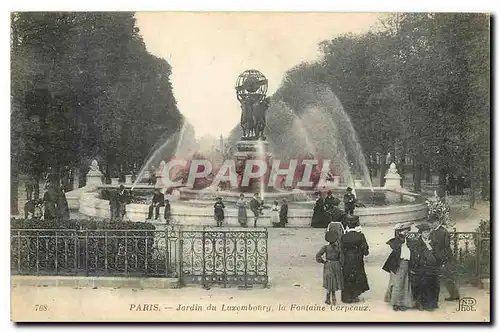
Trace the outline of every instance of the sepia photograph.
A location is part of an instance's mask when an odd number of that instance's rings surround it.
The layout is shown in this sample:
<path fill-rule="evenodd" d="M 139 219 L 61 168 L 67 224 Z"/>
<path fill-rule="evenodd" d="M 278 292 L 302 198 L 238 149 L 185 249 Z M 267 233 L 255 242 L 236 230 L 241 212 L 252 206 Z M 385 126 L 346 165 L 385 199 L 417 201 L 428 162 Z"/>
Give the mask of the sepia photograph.
<path fill-rule="evenodd" d="M 490 219 L 491 173 L 491 13 L 482 12 L 338 12 L 10 11 L 10 239 L 10 319 L 14 322 L 220 322 L 425 323 L 491 323 L 490 279 L 493 256 Z"/>

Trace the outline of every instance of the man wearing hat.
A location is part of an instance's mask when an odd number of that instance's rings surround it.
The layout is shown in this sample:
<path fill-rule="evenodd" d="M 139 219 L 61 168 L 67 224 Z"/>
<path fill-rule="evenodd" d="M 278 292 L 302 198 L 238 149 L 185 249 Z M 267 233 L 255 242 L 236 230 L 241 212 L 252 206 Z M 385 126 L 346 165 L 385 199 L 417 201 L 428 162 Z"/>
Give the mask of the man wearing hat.
<path fill-rule="evenodd" d="M 411 255 L 409 267 L 410 271 L 412 287 L 412 291 L 416 304 L 417 309 L 431 311 L 438 308 L 439 292 L 440 288 L 438 274 L 440 268 L 435 256 L 435 248 L 430 237 L 431 229 L 430 224 L 424 223 L 417 226 L 419 234 L 419 238 L 415 240 L 412 246 L 410 247 Z"/>
<path fill-rule="evenodd" d="M 355 216 L 349 215 L 347 219 L 347 231 L 341 238 L 341 247 L 343 258 L 343 265 L 342 265 L 344 281 L 344 287 L 341 294 L 342 302 L 347 303 L 360 302 L 359 296 L 370 289 L 368 283 L 364 265 L 364 256 L 369 255 L 369 247 L 359 224 L 359 216 Z"/>
<path fill-rule="evenodd" d="M 355 207 L 356 202 L 357 200 L 355 196 L 352 192 L 352 189 L 353 188 L 349 187 L 346 189 L 346 193 L 344 195 L 344 207 L 345 213 L 349 215 L 353 215 Z"/>
<path fill-rule="evenodd" d="M 405 235 L 411 230 L 412 223 L 411 222 L 396 224 L 395 231 L 395 236 L 386 243 L 391 247 L 392 251 L 382 268 L 386 272 L 390 273 L 390 279 L 388 288 L 385 297 L 385 301 L 390 303 L 393 307 L 393 311 L 404 311 L 415 306 L 412 292 L 409 273 L 409 262 L 411 254 L 409 249 L 408 242 Z"/>
<path fill-rule="evenodd" d="M 440 267 L 440 275 L 448 291 L 450 296 L 444 300 L 448 301 L 457 301 L 460 297 L 459 291 L 454 276 L 455 265 L 453 253 L 451 247 L 449 231 L 444 227 L 442 221 L 436 220 L 432 225 L 433 229 L 431 231 L 431 239 L 435 247 L 435 255 Z"/>
<path fill-rule="evenodd" d="M 161 193 L 160 188 L 155 188 L 155 189 L 151 205 L 149 206 L 148 219 L 150 221 L 153 217 L 153 209 L 155 213 L 155 220 L 159 218 L 159 215 L 160 207 L 164 205 L 165 198 L 163 193 Z"/>
<path fill-rule="evenodd" d="M 255 193 L 253 197 L 250 202 L 250 208 L 254 215 L 254 227 L 258 226 L 257 225 L 257 222 L 259 217 L 262 212 L 261 202 L 259 200 L 259 193 Z"/>

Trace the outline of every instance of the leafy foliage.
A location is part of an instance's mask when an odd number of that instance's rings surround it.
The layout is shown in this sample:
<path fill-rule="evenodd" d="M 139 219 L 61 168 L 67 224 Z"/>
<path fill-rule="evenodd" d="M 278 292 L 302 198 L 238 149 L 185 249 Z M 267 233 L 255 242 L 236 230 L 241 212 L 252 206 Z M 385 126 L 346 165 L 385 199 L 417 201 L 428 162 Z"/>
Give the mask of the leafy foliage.
<path fill-rule="evenodd" d="M 301 109 L 301 93 L 310 82 L 328 86 L 336 95 L 351 118 L 368 161 L 377 154 L 383 161 L 389 151 L 398 165 L 408 155 L 414 162 L 416 191 L 420 190 L 420 172 L 423 168 L 440 176 L 440 196 L 444 196 L 448 174 L 463 174 L 470 178 L 474 190 L 480 177 L 483 197 L 489 196 L 490 150 L 489 144 L 490 126 L 490 65 L 489 16 L 484 14 L 442 13 L 394 13 L 382 22 L 382 29 L 362 35 L 346 35 L 321 42 L 320 47 L 323 57 L 318 63 L 302 64 L 289 70 L 276 94 L 279 99 L 290 105 L 291 109 Z"/>
<path fill-rule="evenodd" d="M 183 118 L 177 108 L 170 80 L 171 68 L 167 62 L 148 53 L 135 23 L 134 13 L 122 12 L 109 13 L 103 12 L 18 12 L 11 15 L 11 75 L 12 89 L 11 136 L 13 169 L 38 177 L 50 168 L 57 178 L 60 169 L 65 166 L 87 168 L 93 158 L 97 158 L 109 175 L 118 176 L 120 165 L 129 169 L 135 164 L 139 167 L 143 164 L 151 148 L 161 136 L 171 135 L 179 129 Z"/>

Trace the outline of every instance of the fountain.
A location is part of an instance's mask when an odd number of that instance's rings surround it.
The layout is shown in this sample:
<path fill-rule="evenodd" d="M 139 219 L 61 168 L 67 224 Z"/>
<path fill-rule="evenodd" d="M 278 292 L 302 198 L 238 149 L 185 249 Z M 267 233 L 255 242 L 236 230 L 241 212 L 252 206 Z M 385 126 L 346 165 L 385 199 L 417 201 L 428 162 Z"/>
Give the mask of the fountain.
<path fill-rule="evenodd" d="M 293 108 L 278 91 L 272 98 L 266 96 L 268 82 L 264 75 L 256 70 L 247 70 L 238 77 L 236 88 L 236 96 L 241 105 L 242 114 L 240 124 L 230 141 L 234 152 L 229 160 L 208 165 L 202 161 L 208 158 L 198 155 L 192 127 L 186 121 L 178 132 L 168 138 L 153 151 L 133 184 L 125 184 L 134 194 L 135 201 L 127 206 L 127 217 L 133 221 L 142 221 L 146 219 L 149 201 L 155 186 L 140 183 L 141 176 L 153 166 L 157 167 L 157 178 L 156 187 L 161 187 L 171 201 L 173 217 L 180 223 L 188 225 L 213 223 L 213 205 L 216 197 L 222 197 L 226 207 L 226 222 L 237 225 L 235 203 L 241 193 L 249 199 L 257 191 L 262 199 L 268 204 L 275 200 L 287 199 L 289 203 L 289 226 L 309 226 L 316 192 L 330 190 L 340 199 L 348 186 L 352 187 L 358 199 L 365 207 L 356 208 L 362 224 L 378 224 L 420 220 L 426 216 L 425 200 L 418 195 L 405 191 L 399 184 L 399 176 L 392 165 L 386 177 L 386 187 L 373 187 L 362 149 L 350 119 L 337 98 L 329 88 L 318 84 L 302 84 L 295 97 L 301 102 Z M 98 190 L 113 188 L 117 185 L 99 185 L 96 190 L 81 195 L 80 213 L 105 217 L 110 206 Z M 164 166 L 176 157 L 182 165 L 177 177 L 183 179 L 184 185 L 173 185 L 167 181 L 172 178 L 171 169 Z M 192 185 L 186 185 L 191 168 L 203 174 L 201 178 L 191 179 Z M 222 169 L 227 169 L 236 177 L 220 180 L 218 172 Z M 276 164 L 281 170 L 284 164 L 294 168 L 291 172 L 293 179 L 285 178 L 286 170 L 277 171 Z M 269 179 L 276 181 L 270 185 Z"/>

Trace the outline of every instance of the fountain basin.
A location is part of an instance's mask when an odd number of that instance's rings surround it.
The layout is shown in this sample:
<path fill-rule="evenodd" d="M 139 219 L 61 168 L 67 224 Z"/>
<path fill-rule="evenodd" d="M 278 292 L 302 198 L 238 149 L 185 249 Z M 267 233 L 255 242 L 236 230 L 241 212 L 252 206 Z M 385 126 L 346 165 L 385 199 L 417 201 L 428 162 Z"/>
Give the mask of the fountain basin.
<path fill-rule="evenodd" d="M 422 198 L 418 195 L 406 192 L 396 193 L 387 193 L 405 197 L 405 201 L 395 205 L 359 207 L 355 210 L 355 214 L 360 216 L 360 225 L 381 225 L 412 221 L 418 221 L 424 219 L 427 214 L 427 206 Z M 171 200 L 172 217 L 175 223 L 187 226 L 210 225 L 214 224 L 213 215 L 213 201 L 205 200 L 186 201 L 182 200 Z M 99 189 L 80 194 L 79 212 L 85 215 L 104 218 L 110 218 L 109 200 L 101 199 Z M 309 227 L 311 221 L 313 201 L 305 202 L 290 202 L 289 209 L 288 227 Z M 135 222 L 144 222 L 148 216 L 149 204 L 133 204 L 126 205 L 126 219 Z M 225 213 L 225 225 L 238 226 L 237 209 L 232 202 L 227 201 Z M 259 226 L 270 227 L 270 210 L 264 210 L 264 214 L 259 221 Z M 250 224 L 252 212 L 248 209 L 249 222 Z M 265 197 L 266 203 L 271 201 L 269 197 Z M 160 208 L 160 215 L 163 215 L 163 208 Z M 235 193 L 237 198 L 240 193 Z M 163 222 L 161 217 L 159 223 Z"/>

